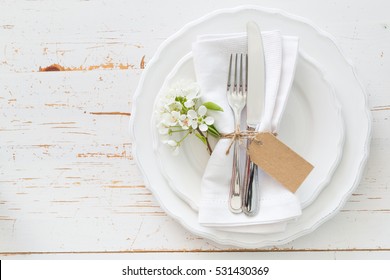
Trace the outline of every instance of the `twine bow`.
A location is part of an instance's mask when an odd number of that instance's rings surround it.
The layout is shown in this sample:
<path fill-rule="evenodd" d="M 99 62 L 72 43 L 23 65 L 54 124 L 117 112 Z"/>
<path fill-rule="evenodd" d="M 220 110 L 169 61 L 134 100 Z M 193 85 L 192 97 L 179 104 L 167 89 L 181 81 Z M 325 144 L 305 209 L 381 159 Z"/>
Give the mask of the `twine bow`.
<path fill-rule="evenodd" d="M 224 134 L 221 135 L 221 138 L 227 139 L 231 139 L 231 141 L 225 153 L 228 155 L 230 151 L 231 147 L 235 141 L 240 141 L 243 139 L 251 139 L 251 140 L 255 137 L 258 132 L 256 131 L 241 131 L 238 127 L 235 131 L 230 133 Z"/>
<path fill-rule="evenodd" d="M 261 132 L 253 130 L 249 131 L 250 130 L 241 131 L 238 127 L 234 132 L 223 134 L 222 133 L 220 138 L 225 139 L 231 139 L 231 141 L 225 153 L 228 155 L 232 146 L 235 141 L 240 141 L 243 139 L 248 139 L 251 141 L 253 141 L 255 139 L 256 135 L 260 133 Z M 271 133 L 275 136 L 277 136 L 277 133 L 273 132 L 275 133 Z"/>

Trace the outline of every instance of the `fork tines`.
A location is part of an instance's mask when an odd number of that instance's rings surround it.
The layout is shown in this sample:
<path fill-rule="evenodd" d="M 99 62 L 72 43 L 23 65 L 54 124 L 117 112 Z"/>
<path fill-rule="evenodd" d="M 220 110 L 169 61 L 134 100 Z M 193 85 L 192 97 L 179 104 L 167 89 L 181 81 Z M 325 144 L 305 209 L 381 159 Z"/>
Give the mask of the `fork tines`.
<path fill-rule="evenodd" d="M 247 91 L 248 71 L 248 56 L 247 54 L 239 53 L 241 54 L 236 53 L 230 55 L 229 68 L 228 76 L 227 89 L 229 92 L 232 88 L 232 90 L 241 94 L 242 94 L 243 91 Z M 232 83 L 232 78 L 233 80 L 233 86 Z"/>

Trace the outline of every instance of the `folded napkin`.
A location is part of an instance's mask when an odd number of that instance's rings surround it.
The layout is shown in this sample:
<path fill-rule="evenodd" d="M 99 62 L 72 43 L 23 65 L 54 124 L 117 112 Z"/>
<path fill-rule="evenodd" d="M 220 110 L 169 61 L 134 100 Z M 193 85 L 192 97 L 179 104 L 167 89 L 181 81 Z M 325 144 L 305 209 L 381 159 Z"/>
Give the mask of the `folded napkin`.
<path fill-rule="evenodd" d="M 244 214 L 235 214 L 230 212 L 228 205 L 233 153 L 225 154 L 232 139 L 220 139 L 216 145 L 206 167 L 201 184 L 201 202 L 199 206 L 199 223 L 204 226 L 215 227 L 221 230 L 243 232 L 270 233 L 284 231 L 287 221 L 297 218 L 301 213 L 300 202 L 296 196 L 260 169 L 258 174 L 260 191 L 259 200 L 259 213 L 251 217 Z M 247 37 L 245 33 L 239 34 L 205 35 L 199 37 L 192 47 L 193 57 L 197 81 L 201 88 L 203 100 L 215 102 L 223 108 L 225 112 L 207 112 L 215 118 L 215 126 L 222 133 L 230 133 L 234 131 L 234 125 L 233 114 L 227 102 L 226 95 L 226 87 L 230 53 L 247 53 Z M 286 104 L 293 79 L 298 51 L 298 38 L 290 36 L 282 36 L 279 31 L 262 32 L 265 59 L 266 87 L 265 108 L 262 123 L 257 127 L 257 131 L 277 132 L 280 121 Z M 243 122 L 242 130 L 246 130 L 246 126 Z M 245 117 L 245 110 L 242 115 Z"/>

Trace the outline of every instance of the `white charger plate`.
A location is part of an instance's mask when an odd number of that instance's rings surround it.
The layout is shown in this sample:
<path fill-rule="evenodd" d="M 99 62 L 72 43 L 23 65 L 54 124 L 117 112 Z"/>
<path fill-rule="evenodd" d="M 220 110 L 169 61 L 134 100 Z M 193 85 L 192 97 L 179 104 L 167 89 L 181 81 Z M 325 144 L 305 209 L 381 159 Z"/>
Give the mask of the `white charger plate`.
<path fill-rule="evenodd" d="M 343 120 L 341 114 L 341 108 L 336 98 L 334 89 L 325 78 L 323 73 L 313 59 L 301 52 L 298 57 L 295 77 L 291 92 L 281 124 L 278 137 L 295 151 L 315 166 L 313 170 L 300 187 L 296 193 L 303 208 L 311 204 L 330 180 L 341 158 L 344 137 Z M 197 212 L 201 197 L 201 181 L 209 156 L 203 144 L 195 137 L 188 137 L 179 156 L 172 156 L 172 150 L 161 142 L 157 129 L 153 130 L 154 148 L 160 164 L 160 169 L 173 190 Z M 163 86 L 156 100 L 160 98 L 173 83 L 183 79 L 196 81 L 193 63 L 192 54 L 190 53 L 179 60 L 172 71 L 168 74 Z"/>
<path fill-rule="evenodd" d="M 320 29 L 306 19 L 292 15 L 280 10 L 263 8 L 255 6 L 242 6 L 235 8 L 216 11 L 188 24 L 168 39 L 160 46 L 152 60 L 148 64 L 142 76 L 134 98 L 134 104 L 131 121 L 131 131 L 133 139 L 133 152 L 139 167 L 144 177 L 146 186 L 151 189 L 165 211 L 191 232 L 219 243 L 243 247 L 252 248 L 283 244 L 313 231 L 320 225 L 335 215 L 342 207 L 359 183 L 369 152 L 369 146 L 371 131 L 371 118 L 366 99 L 366 95 L 351 64 L 345 57 L 331 36 Z M 213 33 L 243 32 L 248 20 L 255 20 L 264 30 L 271 29 L 279 29 L 284 34 L 294 35 L 300 37 L 300 48 L 317 61 L 326 72 L 326 78 L 334 85 L 337 97 L 342 107 L 342 113 L 345 124 L 345 142 L 342 158 L 331 180 L 318 197 L 316 202 L 307 207 L 301 217 L 296 221 L 288 224 L 286 231 L 275 234 L 253 234 L 224 232 L 200 226 L 197 222 L 197 213 L 172 190 L 160 169 L 153 150 L 153 138 L 151 125 L 153 110 L 153 100 L 163 85 L 166 74 L 170 72 L 178 60 L 190 51 L 191 42 L 195 41 L 197 36 L 202 34 Z"/>

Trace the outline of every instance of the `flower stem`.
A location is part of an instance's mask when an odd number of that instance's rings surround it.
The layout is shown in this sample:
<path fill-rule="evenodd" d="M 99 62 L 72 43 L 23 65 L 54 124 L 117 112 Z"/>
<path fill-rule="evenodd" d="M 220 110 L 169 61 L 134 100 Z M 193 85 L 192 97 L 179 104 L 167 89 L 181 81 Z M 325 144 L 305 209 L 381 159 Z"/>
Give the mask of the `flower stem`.
<path fill-rule="evenodd" d="M 203 133 L 199 128 L 199 127 L 196 129 L 199 134 L 206 139 L 207 149 L 210 155 L 212 154 L 212 149 L 210 144 L 208 140 L 208 136 L 207 138 Z"/>
<path fill-rule="evenodd" d="M 179 130 L 171 130 L 172 133 L 180 132 L 184 132 L 189 130 L 187 129 L 181 129 Z"/>
<path fill-rule="evenodd" d="M 177 142 L 179 146 L 186 138 L 187 138 L 190 133 L 189 131 L 182 139 Z"/>

